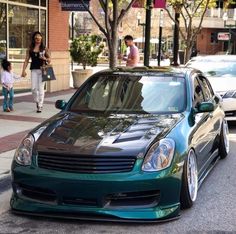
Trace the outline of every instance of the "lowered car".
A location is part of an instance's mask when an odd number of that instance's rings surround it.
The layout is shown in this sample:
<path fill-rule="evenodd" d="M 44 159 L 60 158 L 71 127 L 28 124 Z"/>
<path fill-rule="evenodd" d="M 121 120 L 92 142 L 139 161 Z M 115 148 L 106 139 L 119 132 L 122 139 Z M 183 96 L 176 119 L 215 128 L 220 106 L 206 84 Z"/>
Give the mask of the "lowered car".
<path fill-rule="evenodd" d="M 186 65 L 188 67 L 192 67 L 201 70 L 204 74 L 209 80 L 215 92 L 219 94 L 223 99 L 223 108 L 225 111 L 227 121 L 228 120 L 236 120 L 236 55 L 210 55 L 206 56 L 198 56 L 191 59 Z"/>
<path fill-rule="evenodd" d="M 187 68 L 152 68 L 140 67 L 131 69 L 123 68 L 102 71 L 91 76 L 75 93 L 68 103 L 62 100 L 57 100 L 56 105 L 61 111 L 35 128 L 23 139 L 15 153 L 12 165 L 12 184 L 13 192 L 10 203 L 13 212 L 36 215 L 96 220 L 107 220 L 144 222 L 169 220 L 179 217 L 180 208 L 188 208 L 192 206 L 197 198 L 198 189 L 206 176 L 218 160 L 227 156 L 229 149 L 228 129 L 221 103 L 219 96 L 215 95 L 210 84 L 200 71 Z"/>

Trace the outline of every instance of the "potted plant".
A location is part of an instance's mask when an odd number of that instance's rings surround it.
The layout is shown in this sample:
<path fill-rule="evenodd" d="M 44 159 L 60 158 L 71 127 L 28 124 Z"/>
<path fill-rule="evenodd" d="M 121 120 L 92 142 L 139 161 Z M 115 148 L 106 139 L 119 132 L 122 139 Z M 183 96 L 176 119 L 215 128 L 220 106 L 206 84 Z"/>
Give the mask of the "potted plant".
<path fill-rule="evenodd" d="M 74 39 L 71 44 L 70 49 L 70 54 L 72 58 L 73 61 L 79 64 L 82 64 L 83 68 L 84 69 L 75 69 L 75 71 L 72 71 L 73 83 L 74 87 L 77 88 L 91 75 L 92 75 L 92 69 L 86 69 L 87 66 L 96 66 L 99 54 L 102 52 L 103 47 L 102 38 L 96 35 L 80 35 L 80 36 Z"/>

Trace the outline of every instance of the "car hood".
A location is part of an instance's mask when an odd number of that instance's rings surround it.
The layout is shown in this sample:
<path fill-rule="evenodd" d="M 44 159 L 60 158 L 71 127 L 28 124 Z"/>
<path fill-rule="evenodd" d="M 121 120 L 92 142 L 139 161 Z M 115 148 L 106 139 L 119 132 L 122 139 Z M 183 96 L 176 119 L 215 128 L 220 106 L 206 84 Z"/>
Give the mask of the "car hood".
<path fill-rule="evenodd" d="M 208 77 L 208 79 L 210 82 L 214 91 L 219 92 L 225 92 L 231 90 L 229 91 L 234 90 L 236 90 L 236 77 Z"/>
<path fill-rule="evenodd" d="M 66 112 L 67 113 L 62 113 L 50 119 L 50 121 L 45 123 L 35 130 L 34 134 L 36 139 L 35 149 L 40 152 L 51 152 L 88 155 L 113 155 L 136 156 L 141 153 L 145 153 L 150 144 L 155 140 L 161 139 L 183 118 L 183 114 L 161 115 L 114 115 L 97 117 Z"/>

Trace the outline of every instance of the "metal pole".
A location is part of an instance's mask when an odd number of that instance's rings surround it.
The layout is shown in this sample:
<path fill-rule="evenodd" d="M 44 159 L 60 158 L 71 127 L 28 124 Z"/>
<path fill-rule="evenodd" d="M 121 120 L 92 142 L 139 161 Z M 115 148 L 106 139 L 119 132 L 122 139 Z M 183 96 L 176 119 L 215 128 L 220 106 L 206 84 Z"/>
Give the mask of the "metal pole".
<path fill-rule="evenodd" d="M 151 0 L 147 0 L 146 7 L 146 22 L 145 26 L 146 24 L 145 31 L 145 40 L 144 57 L 144 66 L 149 66 L 149 62 L 150 48 L 150 35 L 151 19 L 151 10 L 153 1 Z"/>
<path fill-rule="evenodd" d="M 173 61 L 172 65 L 176 66 L 180 65 L 178 63 L 178 59 L 179 43 L 179 32 L 177 24 L 179 24 L 179 22 L 180 12 L 179 14 L 176 10 L 175 12 L 175 18 L 174 33 L 173 51 Z"/>
<path fill-rule="evenodd" d="M 72 35 L 71 33 L 72 37 L 72 42 L 74 39 L 74 12 L 72 12 L 71 17 L 71 25 Z M 73 70 L 73 60 L 71 60 L 71 70 Z"/>
<path fill-rule="evenodd" d="M 162 35 L 163 19 L 163 11 L 161 8 L 160 12 L 159 27 L 159 37 L 158 52 L 158 66 L 160 66 L 161 56 L 161 49 L 162 45 L 161 43 L 162 39 Z"/>

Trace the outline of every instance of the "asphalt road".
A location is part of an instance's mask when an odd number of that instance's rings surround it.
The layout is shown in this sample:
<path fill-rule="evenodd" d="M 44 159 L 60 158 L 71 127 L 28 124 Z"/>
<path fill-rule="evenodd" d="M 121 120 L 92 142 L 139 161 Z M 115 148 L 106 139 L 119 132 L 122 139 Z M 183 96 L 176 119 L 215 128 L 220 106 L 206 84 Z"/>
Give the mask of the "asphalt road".
<path fill-rule="evenodd" d="M 71 233 L 90 234 L 94 233 L 99 234 L 129 234 L 133 233 L 137 234 L 146 233 L 150 234 L 155 233 L 167 233 L 176 234 L 174 233 L 189 234 L 193 233 L 202 234 L 223 234 L 236 233 L 236 148 L 236 126 L 230 126 L 230 136 L 231 146 L 230 153 L 227 158 L 218 162 L 216 166 L 211 172 L 201 187 L 199 191 L 197 200 L 194 206 L 190 209 L 182 211 L 180 219 L 162 224 L 133 224 L 98 222 L 71 221 L 58 219 L 36 218 L 14 215 L 9 210 L 9 200 L 11 192 L 9 189 L 2 194 L 0 190 L 0 233 L 53 233 L 51 234 L 60 233 Z"/>

